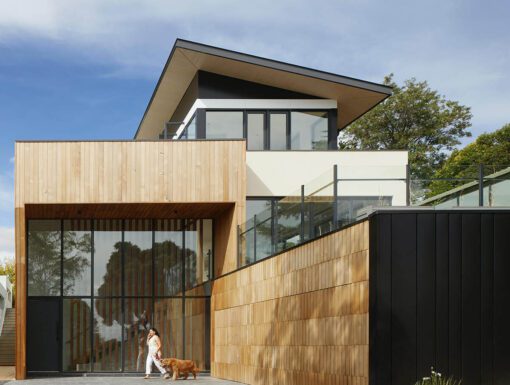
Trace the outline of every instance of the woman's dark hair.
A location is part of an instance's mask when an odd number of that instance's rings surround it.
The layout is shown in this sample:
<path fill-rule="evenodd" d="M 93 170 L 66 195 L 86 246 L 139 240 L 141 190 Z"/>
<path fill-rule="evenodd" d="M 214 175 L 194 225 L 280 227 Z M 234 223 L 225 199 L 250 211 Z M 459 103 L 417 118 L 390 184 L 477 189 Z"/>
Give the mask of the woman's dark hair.
<path fill-rule="evenodd" d="M 157 329 L 153 327 L 152 327 L 148 330 L 150 330 L 154 331 L 155 335 L 159 337 L 160 337 L 160 335 Z"/>

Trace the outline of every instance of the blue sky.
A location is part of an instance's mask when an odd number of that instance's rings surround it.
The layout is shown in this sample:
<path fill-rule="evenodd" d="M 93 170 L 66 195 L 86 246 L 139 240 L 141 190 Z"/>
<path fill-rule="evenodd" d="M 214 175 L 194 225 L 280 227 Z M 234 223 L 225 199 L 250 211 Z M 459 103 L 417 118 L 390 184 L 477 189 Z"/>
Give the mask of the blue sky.
<path fill-rule="evenodd" d="M 13 256 L 13 167 L 14 141 L 26 139 L 131 139 L 136 129 L 174 41 L 178 37 L 373 81 L 381 81 L 384 75 L 393 72 L 397 82 L 412 77 L 424 80 L 447 97 L 472 107 L 473 135 L 495 130 L 509 121 L 510 99 L 510 2 L 489 0 L 371 1 L 364 0 L 308 1 L 256 1 L 84 0 L 1 0 L 0 5 L 0 256 Z"/>

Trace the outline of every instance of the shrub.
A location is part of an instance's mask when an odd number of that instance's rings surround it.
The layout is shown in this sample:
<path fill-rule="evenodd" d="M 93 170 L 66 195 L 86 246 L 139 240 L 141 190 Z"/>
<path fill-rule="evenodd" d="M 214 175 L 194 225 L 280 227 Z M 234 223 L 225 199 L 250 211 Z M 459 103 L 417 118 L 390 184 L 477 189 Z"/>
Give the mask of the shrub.
<path fill-rule="evenodd" d="M 434 367 L 431 367 L 431 373 L 429 377 L 425 377 L 415 383 L 415 385 L 461 385 L 461 380 L 457 380 L 455 379 L 451 376 L 447 378 L 443 377 L 439 372 L 434 371 Z"/>

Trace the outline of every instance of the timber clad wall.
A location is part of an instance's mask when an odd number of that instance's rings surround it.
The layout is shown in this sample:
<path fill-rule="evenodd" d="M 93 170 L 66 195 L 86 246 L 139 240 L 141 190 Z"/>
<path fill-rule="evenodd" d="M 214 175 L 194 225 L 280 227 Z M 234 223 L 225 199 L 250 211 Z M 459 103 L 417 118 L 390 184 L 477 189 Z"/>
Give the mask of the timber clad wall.
<path fill-rule="evenodd" d="M 72 218 L 113 213 L 114 217 L 131 218 L 155 217 L 153 212 L 176 215 L 187 211 L 186 202 L 200 207 L 198 213 L 215 218 L 215 274 L 220 275 L 233 270 L 237 267 L 236 226 L 244 221 L 246 189 L 245 140 L 227 141 L 147 141 L 61 142 L 17 142 L 15 148 L 15 210 L 17 295 L 16 318 L 17 329 L 16 344 L 16 377 L 21 380 L 25 375 L 26 345 L 26 219 L 31 215 L 42 217 L 57 217 L 63 213 Z"/>
<path fill-rule="evenodd" d="M 368 304 L 368 270 L 368 220 L 311 242 L 214 281 L 212 296 L 212 339 L 211 369 L 213 376 L 253 384 L 368 384 Z"/>

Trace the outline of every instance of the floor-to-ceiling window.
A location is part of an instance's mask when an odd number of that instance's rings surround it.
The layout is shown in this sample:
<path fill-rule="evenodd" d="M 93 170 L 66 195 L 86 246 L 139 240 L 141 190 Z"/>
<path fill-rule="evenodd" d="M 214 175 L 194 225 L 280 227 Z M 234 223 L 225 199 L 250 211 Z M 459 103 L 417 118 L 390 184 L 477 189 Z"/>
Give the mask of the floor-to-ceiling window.
<path fill-rule="evenodd" d="M 211 219 L 125 220 L 81 220 L 28 220 L 28 227 L 28 310 L 32 320 L 37 320 L 37 311 L 45 306 L 32 306 L 46 300 L 57 301 L 60 310 L 57 335 L 60 345 L 58 355 L 60 362 L 57 370 L 67 372 L 144 372 L 147 352 L 146 339 L 149 328 L 154 326 L 161 332 L 164 355 L 168 357 L 192 357 L 203 371 L 209 369 L 209 350 L 210 294 L 202 287 L 211 277 L 213 258 L 213 223 Z M 27 337 L 27 348 L 45 355 L 45 346 L 33 346 Z M 44 323 L 44 313 L 40 321 Z"/>

